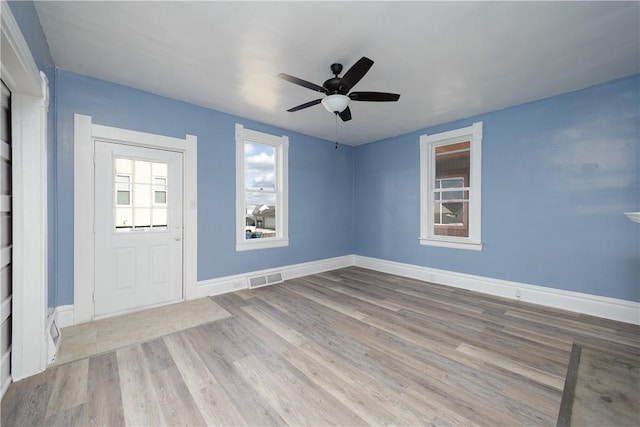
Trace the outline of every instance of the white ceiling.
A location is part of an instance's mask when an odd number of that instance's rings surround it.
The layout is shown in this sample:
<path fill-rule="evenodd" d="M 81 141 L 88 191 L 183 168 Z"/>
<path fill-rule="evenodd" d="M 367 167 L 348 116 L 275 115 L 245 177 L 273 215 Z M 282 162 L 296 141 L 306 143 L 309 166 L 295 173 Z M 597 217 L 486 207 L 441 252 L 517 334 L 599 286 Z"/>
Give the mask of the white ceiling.
<path fill-rule="evenodd" d="M 286 109 L 319 98 L 320 94 L 276 78 L 281 71 L 320 85 L 332 76 L 329 67 L 332 62 L 343 63 L 345 71 L 363 55 L 376 62 L 354 90 L 401 93 L 398 103 L 351 102 L 353 121 L 338 124 L 338 138 L 342 144 L 359 145 L 457 119 L 563 93 L 640 72 L 640 2 L 584 2 L 158 2 L 68 2 L 42 1 L 35 3 L 56 67 L 106 80 L 333 141 L 336 121 L 321 105 L 289 114 Z"/>

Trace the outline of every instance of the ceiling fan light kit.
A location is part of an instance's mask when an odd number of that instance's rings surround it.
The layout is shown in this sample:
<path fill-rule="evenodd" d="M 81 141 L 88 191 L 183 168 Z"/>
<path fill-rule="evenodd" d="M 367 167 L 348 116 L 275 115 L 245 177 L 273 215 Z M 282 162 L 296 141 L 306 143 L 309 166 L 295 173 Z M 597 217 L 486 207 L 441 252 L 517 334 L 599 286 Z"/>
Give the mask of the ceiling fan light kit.
<path fill-rule="evenodd" d="M 347 107 L 350 99 L 347 95 L 334 94 L 323 98 L 321 102 L 325 109 L 331 113 L 342 113 Z"/>
<path fill-rule="evenodd" d="M 290 112 L 294 112 L 322 103 L 326 110 L 332 113 L 339 115 L 342 120 L 346 122 L 352 119 L 348 101 L 384 102 L 394 102 L 401 98 L 399 94 L 380 92 L 349 92 L 364 76 L 375 62 L 370 59 L 362 56 L 342 77 L 337 77 L 342 71 L 342 65 L 337 63 L 332 64 L 330 67 L 334 77 L 327 80 L 320 86 L 287 74 L 282 73 L 277 76 L 282 79 L 314 91 L 323 93 L 328 96 L 296 106 L 286 111 Z"/>

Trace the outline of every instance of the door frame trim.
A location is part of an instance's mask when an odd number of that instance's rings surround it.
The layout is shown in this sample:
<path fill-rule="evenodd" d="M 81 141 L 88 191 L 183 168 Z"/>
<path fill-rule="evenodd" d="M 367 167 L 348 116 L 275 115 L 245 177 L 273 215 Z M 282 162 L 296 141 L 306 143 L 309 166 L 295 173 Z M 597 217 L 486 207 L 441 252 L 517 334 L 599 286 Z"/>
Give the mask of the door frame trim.
<path fill-rule="evenodd" d="M 48 225 L 47 187 L 47 135 L 48 83 L 46 76 L 38 69 L 30 50 L 7 2 L 3 0 L 0 4 L 0 27 L 2 51 L 1 76 L 12 93 L 12 119 L 13 237 L 13 268 L 11 375 L 14 382 L 42 371 L 47 367 L 48 348 L 47 339 L 48 268 L 47 253 Z"/>
<path fill-rule="evenodd" d="M 184 139 L 94 124 L 91 116 L 74 114 L 74 324 L 89 322 L 94 318 L 93 292 L 95 287 L 94 278 L 95 270 L 94 249 L 95 245 L 94 224 L 94 159 L 95 139 L 147 148 L 161 149 L 182 152 L 184 160 L 183 199 L 183 299 L 188 300 L 197 298 L 197 137 L 187 134 Z M 89 258 L 85 254 L 93 254 Z"/>

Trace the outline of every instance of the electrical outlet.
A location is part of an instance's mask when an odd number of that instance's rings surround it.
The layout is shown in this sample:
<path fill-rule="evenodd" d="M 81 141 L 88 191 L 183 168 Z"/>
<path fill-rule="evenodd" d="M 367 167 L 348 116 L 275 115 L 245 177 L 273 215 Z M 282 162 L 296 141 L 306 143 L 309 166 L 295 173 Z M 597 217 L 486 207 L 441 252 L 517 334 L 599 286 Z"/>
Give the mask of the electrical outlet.
<path fill-rule="evenodd" d="M 521 296 L 521 290 L 518 288 L 517 287 L 515 295 L 518 300 L 520 300 Z"/>

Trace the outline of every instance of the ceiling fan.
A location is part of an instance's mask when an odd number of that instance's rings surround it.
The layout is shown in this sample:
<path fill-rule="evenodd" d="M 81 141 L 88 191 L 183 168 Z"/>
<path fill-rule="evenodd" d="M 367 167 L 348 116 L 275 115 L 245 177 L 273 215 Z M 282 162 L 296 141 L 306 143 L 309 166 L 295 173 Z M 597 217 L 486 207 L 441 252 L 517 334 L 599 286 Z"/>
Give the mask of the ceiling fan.
<path fill-rule="evenodd" d="M 343 68 L 342 64 L 334 63 L 330 67 L 334 77 L 325 81 L 322 86 L 282 73 L 277 76 L 283 79 L 309 89 L 326 94 L 327 96 L 299 105 L 286 111 L 292 112 L 307 108 L 321 103 L 330 112 L 337 114 L 344 121 L 348 121 L 352 119 L 351 111 L 348 105 L 349 101 L 390 102 L 396 101 L 400 98 L 399 94 L 380 92 L 349 92 L 362 78 L 368 71 L 375 62 L 366 57 L 361 57 L 342 77 L 338 77 Z"/>

